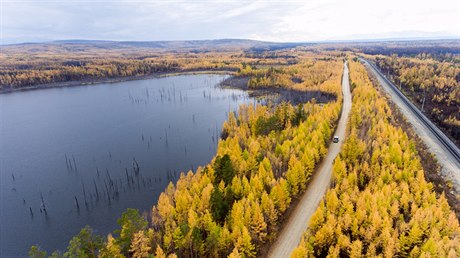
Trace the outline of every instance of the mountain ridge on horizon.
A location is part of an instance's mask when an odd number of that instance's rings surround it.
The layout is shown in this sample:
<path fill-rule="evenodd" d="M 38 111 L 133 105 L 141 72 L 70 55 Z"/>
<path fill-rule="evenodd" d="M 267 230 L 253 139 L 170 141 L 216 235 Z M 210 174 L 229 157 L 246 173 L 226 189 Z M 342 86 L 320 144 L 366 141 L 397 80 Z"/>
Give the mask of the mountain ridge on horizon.
<path fill-rule="evenodd" d="M 121 44 L 145 46 L 148 44 L 162 48 L 165 45 L 178 44 L 183 43 L 181 44 L 195 45 L 201 43 L 206 43 L 214 45 L 222 45 L 234 43 L 241 44 L 243 43 L 250 44 L 259 44 L 282 45 L 290 44 L 301 45 L 336 43 L 362 43 L 385 42 L 389 42 L 396 41 L 400 42 L 409 41 L 427 41 L 460 40 L 460 36 L 447 36 L 433 37 L 427 36 L 429 37 L 400 37 L 378 38 L 343 39 L 334 39 L 310 41 L 277 41 L 261 40 L 241 38 L 228 38 L 206 39 L 178 40 L 115 40 L 93 39 L 63 39 L 47 41 L 25 42 L 6 44 L 0 45 L 1 46 L 37 45 L 60 44 Z"/>

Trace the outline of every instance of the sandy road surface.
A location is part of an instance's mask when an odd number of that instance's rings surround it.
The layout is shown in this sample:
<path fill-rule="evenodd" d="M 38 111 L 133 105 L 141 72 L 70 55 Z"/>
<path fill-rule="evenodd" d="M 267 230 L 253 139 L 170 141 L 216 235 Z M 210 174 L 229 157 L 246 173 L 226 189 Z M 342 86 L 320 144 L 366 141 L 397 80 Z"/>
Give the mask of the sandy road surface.
<path fill-rule="evenodd" d="M 460 192 L 460 162 L 452 153 L 446 145 L 449 144 L 453 150 L 453 152 L 459 152 L 458 148 L 433 124 L 426 118 L 429 121 L 423 122 L 421 117 L 417 115 L 413 109 L 409 105 L 407 98 L 403 99 L 396 91 L 394 85 L 390 85 L 389 81 L 384 79 L 382 74 L 373 66 L 369 64 L 366 60 L 361 59 L 369 70 L 375 75 L 380 84 L 389 95 L 395 104 L 396 104 L 407 119 L 412 125 L 415 131 L 428 147 L 431 153 L 435 154 L 436 158 L 441 166 L 442 167 L 441 172 L 446 178 L 452 180 L 456 192 Z M 446 138 L 441 141 L 440 137 Z"/>
<path fill-rule="evenodd" d="M 344 72 L 342 81 L 343 103 L 342 113 L 335 133 L 340 139 L 339 143 L 331 143 L 327 154 L 310 181 L 308 188 L 301 198 L 298 204 L 291 214 L 283 229 L 280 233 L 276 242 L 269 248 L 268 257 L 289 257 L 294 249 L 298 246 L 303 234 L 308 227 L 309 221 L 326 191 L 329 187 L 332 173 L 332 165 L 335 158 L 340 150 L 345 137 L 345 131 L 348 118 L 351 108 L 351 96 L 349 84 L 348 64 L 344 63 Z"/>

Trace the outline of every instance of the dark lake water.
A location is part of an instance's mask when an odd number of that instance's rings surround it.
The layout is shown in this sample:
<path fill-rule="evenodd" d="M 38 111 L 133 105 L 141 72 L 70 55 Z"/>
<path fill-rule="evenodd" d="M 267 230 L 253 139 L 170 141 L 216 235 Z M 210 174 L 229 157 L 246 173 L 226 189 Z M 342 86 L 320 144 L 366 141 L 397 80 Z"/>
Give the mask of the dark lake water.
<path fill-rule="evenodd" d="M 216 85 L 227 77 L 223 75 L 184 75 L 172 77 L 89 86 L 38 90 L 0 95 L 0 257 L 26 256 L 31 245 L 38 244 L 47 251 L 65 248 L 69 240 L 86 225 L 90 225 L 98 234 L 105 235 L 117 228 L 116 221 L 124 210 L 129 207 L 148 212 L 170 180 L 175 181 L 181 171 L 186 171 L 209 162 L 215 152 L 222 124 L 226 120 L 228 113 L 236 109 L 240 104 L 255 102 L 242 90 L 222 89 Z M 78 210 L 75 197 L 80 205 Z"/>

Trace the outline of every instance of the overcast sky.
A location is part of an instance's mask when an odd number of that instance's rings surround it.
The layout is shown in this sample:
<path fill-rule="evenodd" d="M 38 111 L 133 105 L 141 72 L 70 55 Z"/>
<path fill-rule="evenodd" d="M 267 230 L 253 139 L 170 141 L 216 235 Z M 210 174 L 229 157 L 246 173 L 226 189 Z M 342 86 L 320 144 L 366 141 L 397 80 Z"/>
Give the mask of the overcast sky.
<path fill-rule="evenodd" d="M 134 40 L 138 41 L 241 38 L 272 41 L 311 41 L 365 39 L 404 37 L 460 37 L 460 0 L 377 0 L 349 0 L 259 1 L 223 0 L 219 1 L 201 0 L 153 0 L 147 1 L 109 0 L 0 0 L 1 44 L 25 42 L 36 42 L 66 39 Z"/>

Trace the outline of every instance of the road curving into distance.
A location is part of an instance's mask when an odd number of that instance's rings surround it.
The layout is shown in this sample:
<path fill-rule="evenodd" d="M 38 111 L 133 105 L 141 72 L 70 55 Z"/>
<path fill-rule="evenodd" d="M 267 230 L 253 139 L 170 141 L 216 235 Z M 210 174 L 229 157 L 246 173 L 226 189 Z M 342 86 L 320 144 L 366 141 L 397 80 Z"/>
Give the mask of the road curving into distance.
<path fill-rule="evenodd" d="M 332 173 L 332 168 L 333 162 L 340 150 L 345 138 L 345 134 L 346 126 L 351 108 L 351 96 L 349 84 L 348 64 L 345 61 L 342 81 L 343 103 L 341 116 L 335 133 L 340 139 L 338 143 L 331 143 L 327 155 L 317 169 L 310 181 L 307 189 L 292 212 L 274 244 L 271 246 L 267 256 L 279 258 L 290 257 L 291 253 L 298 245 L 302 237 L 308 226 L 310 219 L 323 197 L 330 184 Z"/>
<path fill-rule="evenodd" d="M 382 87 L 390 96 L 393 101 L 399 108 L 407 119 L 411 124 L 416 132 L 428 147 L 430 151 L 435 155 L 442 168 L 441 173 L 448 178 L 447 179 L 451 180 L 457 192 L 460 192 L 460 151 L 458 147 L 438 128 L 405 96 L 400 91 L 391 81 L 387 79 L 373 63 L 362 58 L 359 60 L 364 63 L 368 70 L 373 73 Z"/>

